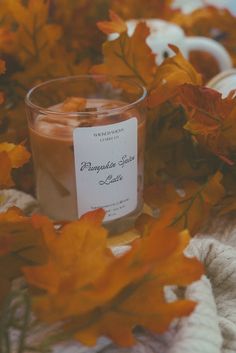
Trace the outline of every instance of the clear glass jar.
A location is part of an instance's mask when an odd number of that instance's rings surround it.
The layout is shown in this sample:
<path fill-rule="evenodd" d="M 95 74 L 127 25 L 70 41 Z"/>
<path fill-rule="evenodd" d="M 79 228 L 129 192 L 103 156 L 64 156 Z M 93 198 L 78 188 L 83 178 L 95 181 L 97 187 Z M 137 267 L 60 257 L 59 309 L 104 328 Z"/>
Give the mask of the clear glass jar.
<path fill-rule="evenodd" d="M 130 227 L 142 208 L 143 202 L 143 181 L 145 126 L 145 117 L 143 104 L 146 94 L 145 88 L 130 80 L 110 78 L 111 77 L 86 75 L 82 76 L 60 78 L 45 82 L 31 89 L 26 98 L 27 113 L 36 180 L 36 193 L 42 212 L 55 220 L 73 220 L 87 212 L 101 207 L 107 212 L 103 223 L 114 233 L 122 232 Z"/>

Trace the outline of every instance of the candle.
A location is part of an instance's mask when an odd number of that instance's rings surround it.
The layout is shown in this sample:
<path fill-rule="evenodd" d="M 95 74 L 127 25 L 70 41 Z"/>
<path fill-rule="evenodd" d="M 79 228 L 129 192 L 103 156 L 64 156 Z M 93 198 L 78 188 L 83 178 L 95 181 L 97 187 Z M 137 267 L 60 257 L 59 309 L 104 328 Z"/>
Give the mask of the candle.
<path fill-rule="evenodd" d="M 29 128 L 36 179 L 36 192 L 42 212 L 55 220 L 70 220 L 75 219 L 87 212 L 102 207 L 106 212 L 104 222 L 113 232 L 120 232 L 131 226 L 133 221 L 142 208 L 143 173 L 145 122 L 145 118 L 141 105 L 145 95 L 145 90 L 136 84 L 128 81 L 119 80 L 113 85 L 106 79 L 87 77 L 74 77 L 55 80 L 44 83 L 31 90 L 26 99 L 29 122 Z"/>

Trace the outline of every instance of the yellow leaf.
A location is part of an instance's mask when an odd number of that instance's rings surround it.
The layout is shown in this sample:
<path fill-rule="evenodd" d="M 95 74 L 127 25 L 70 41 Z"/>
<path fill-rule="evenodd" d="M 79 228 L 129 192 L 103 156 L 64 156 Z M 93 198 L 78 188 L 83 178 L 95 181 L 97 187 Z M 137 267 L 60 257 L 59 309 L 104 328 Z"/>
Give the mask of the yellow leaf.
<path fill-rule="evenodd" d="M 0 143 L 0 167 L 1 165 L 0 172 L 0 186 L 5 187 L 9 187 L 13 185 L 14 185 L 13 181 L 11 177 L 11 172 L 12 168 L 18 168 L 27 163 L 30 157 L 30 153 L 27 151 L 23 145 L 17 145 L 9 143 Z"/>
<path fill-rule="evenodd" d="M 8 155 L 11 162 L 12 169 L 13 168 L 18 168 L 27 163 L 30 157 L 30 154 L 23 145 L 17 145 L 10 143 L 1 143 L 0 146 L 0 152 L 7 152 Z"/>

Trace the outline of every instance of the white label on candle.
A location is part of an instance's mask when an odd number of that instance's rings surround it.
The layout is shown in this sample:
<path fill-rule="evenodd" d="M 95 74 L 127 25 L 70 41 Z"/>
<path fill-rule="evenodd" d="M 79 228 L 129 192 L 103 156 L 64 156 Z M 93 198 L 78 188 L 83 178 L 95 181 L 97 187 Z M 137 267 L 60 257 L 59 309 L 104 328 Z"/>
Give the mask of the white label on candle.
<path fill-rule="evenodd" d="M 78 212 L 78 217 L 89 211 L 99 208 L 103 208 L 106 212 L 105 221 L 110 221 L 121 217 L 135 210 L 137 206 L 137 180 L 138 176 L 137 157 L 137 118 L 132 118 L 125 121 L 113 124 L 100 126 L 75 128 L 73 134 L 77 192 Z"/>

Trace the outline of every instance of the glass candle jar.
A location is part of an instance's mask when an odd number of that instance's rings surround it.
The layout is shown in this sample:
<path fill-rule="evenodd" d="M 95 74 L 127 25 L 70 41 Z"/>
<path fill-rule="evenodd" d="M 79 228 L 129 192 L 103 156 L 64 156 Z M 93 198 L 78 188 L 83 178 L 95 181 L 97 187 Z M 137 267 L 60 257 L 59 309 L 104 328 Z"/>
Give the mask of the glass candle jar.
<path fill-rule="evenodd" d="M 26 97 L 26 104 L 30 136 L 36 180 L 36 193 L 42 212 L 55 220 L 73 220 L 94 209 L 103 208 L 106 212 L 104 223 L 112 232 L 119 233 L 130 227 L 142 208 L 143 200 L 142 194 L 143 190 L 144 151 L 145 129 L 145 116 L 143 110 L 143 102 L 146 95 L 145 88 L 130 80 L 112 78 L 101 76 L 87 75 L 61 78 L 42 83 L 30 90 Z"/>

